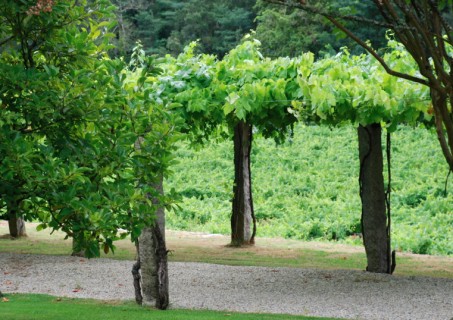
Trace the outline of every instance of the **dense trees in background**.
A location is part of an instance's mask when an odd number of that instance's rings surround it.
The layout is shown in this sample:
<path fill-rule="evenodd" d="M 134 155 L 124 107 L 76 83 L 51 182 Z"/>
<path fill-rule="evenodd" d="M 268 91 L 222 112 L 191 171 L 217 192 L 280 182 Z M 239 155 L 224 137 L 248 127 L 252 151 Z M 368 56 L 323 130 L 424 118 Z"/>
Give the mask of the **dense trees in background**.
<path fill-rule="evenodd" d="M 268 57 L 296 56 L 305 51 L 320 52 L 334 52 L 347 45 L 355 54 L 361 50 L 354 42 L 346 37 L 322 17 L 293 8 L 269 3 L 263 0 L 228 0 L 214 1 L 192 0 L 155 0 L 151 1 L 139 0 L 130 1 L 122 0 L 114 0 L 113 3 L 117 6 L 116 49 L 111 52 L 115 55 L 129 56 L 136 41 L 140 40 L 146 53 L 176 55 L 182 52 L 184 47 L 193 41 L 199 40 L 198 50 L 203 53 L 214 54 L 221 58 L 227 52 L 240 42 L 241 38 L 252 29 L 256 30 L 256 38 L 263 42 L 262 51 Z M 357 14 L 373 17 L 379 13 L 371 2 L 342 0 L 331 1 L 323 0 L 315 2 L 317 8 L 325 8 L 346 14 Z M 369 40 L 376 49 L 385 46 L 385 29 L 376 28 L 371 25 L 358 22 L 349 22 L 348 26 L 364 39 Z"/>
<path fill-rule="evenodd" d="M 265 0 L 259 0 L 256 5 L 257 13 L 257 38 L 263 42 L 263 53 L 270 56 L 296 56 L 303 52 L 310 51 L 319 56 L 323 53 L 334 53 L 345 45 L 354 53 L 364 52 L 363 50 L 340 32 L 332 25 L 328 23 L 322 16 L 303 11 L 293 7 L 270 3 Z M 321 0 L 313 2 L 313 6 L 318 10 L 325 9 L 350 15 L 355 13 L 372 17 L 377 13 L 373 5 L 365 1 L 336 0 L 338 1 Z M 375 48 L 385 47 L 385 30 L 376 28 L 371 25 L 365 25 L 351 21 L 348 26 L 355 31 L 365 39 L 370 41 Z"/>
<path fill-rule="evenodd" d="M 255 27 L 253 7 L 256 0 L 228 0 L 214 1 L 192 0 L 185 1 L 161 0 L 146 1 L 142 0 L 129 1 L 125 0 L 115 0 L 114 3 L 117 7 L 118 25 L 116 30 L 118 47 L 115 53 L 128 56 L 136 40 L 140 40 L 144 47 L 146 53 L 164 54 L 169 53 L 176 55 L 182 52 L 184 47 L 194 40 L 200 40 L 200 51 L 222 56 L 239 42 L 243 35 Z"/>

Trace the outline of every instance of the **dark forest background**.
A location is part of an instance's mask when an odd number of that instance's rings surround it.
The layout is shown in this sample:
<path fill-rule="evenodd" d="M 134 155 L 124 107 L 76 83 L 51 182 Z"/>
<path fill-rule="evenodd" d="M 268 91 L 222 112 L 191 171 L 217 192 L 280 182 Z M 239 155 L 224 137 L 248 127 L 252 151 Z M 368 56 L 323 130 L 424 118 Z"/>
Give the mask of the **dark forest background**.
<path fill-rule="evenodd" d="M 321 17 L 300 10 L 268 3 L 262 0 L 220 0 L 216 1 L 194 0 L 113 0 L 117 7 L 116 48 L 112 55 L 128 57 L 137 41 L 140 41 L 148 54 L 179 54 L 189 42 L 199 40 L 199 51 L 221 57 L 240 42 L 243 36 L 252 30 L 256 31 L 255 37 L 262 42 L 262 53 L 268 57 L 286 56 L 296 56 L 305 51 L 310 51 L 318 55 L 335 52 L 345 45 L 354 53 L 361 52 L 355 44 Z M 343 14 L 373 17 L 377 17 L 376 8 L 371 1 L 345 0 L 327 1 L 316 1 L 318 6 Z M 348 22 L 347 24 L 360 38 L 370 40 L 376 49 L 385 46 L 385 30 L 361 23 Z"/>

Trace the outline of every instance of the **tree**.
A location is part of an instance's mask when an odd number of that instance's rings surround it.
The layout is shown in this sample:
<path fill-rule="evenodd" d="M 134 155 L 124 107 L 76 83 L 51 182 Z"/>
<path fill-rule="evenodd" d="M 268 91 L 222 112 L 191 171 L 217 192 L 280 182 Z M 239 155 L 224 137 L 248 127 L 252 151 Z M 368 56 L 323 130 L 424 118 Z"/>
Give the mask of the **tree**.
<path fill-rule="evenodd" d="M 168 100 L 165 96 L 163 101 L 154 98 L 160 92 L 155 88 L 158 81 L 158 76 L 162 71 L 158 62 L 147 56 L 139 43 L 134 49 L 131 59 L 127 83 L 125 87 L 127 99 L 133 102 L 134 117 L 141 120 L 135 126 L 137 135 L 134 147 L 137 153 L 142 156 L 139 164 L 136 168 L 135 176 L 139 178 L 138 185 L 141 190 L 145 185 L 148 189 L 147 200 L 151 202 L 155 211 L 155 218 L 151 224 L 145 224 L 138 238 L 134 238 L 137 250 L 137 260 L 132 269 L 137 304 L 153 305 L 159 309 L 166 309 L 169 304 L 169 291 L 167 253 L 165 238 L 165 208 L 169 204 L 168 200 L 173 196 L 171 192 L 164 196 L 163 178 L 168 175 L 168 171 L 172 161 L 172 152 L 175 143 L 179 138 L 177 123 L 177 117 L 166 111 Z M 154 155 L 151 159 L 146 155 Z"/>
<path fill-rule="evenodd" d="M 232 138 L 234 142 L 235 176 L 233 191 L 231 224 L 232 228 L 232 245 L 238 246 L 253 243 L 256 232 L 256 223 L 253 210 L 252 189 L 252 182 L 250 166 L 250 155 L 254 129 L 267 137 L 273 137 L 278 141 L 282 141 L 293 123 L 297 120 L 290 106 L 292 90 L 297 86 L 295 79 L 297 75 L 296 62 L 285 58 L 273 60 L 263 57 L 259 51 L 259 41 L 247 39 L 242 44 L 233 49 L 220 61 L 209 55 L 194 55 L 194 45 L 189 47 L 173 62 L 169 63 L 171 71 L 162 78 L 162 88 L 158 91 L 174 94 L 175 110 L 179 112 L 185 124 L 181 130 L 187 132 L 193 141 L 201 142 L 212 134 L 220 131 L 220 135 L 225 138 Z"/>
<path fill-rule="evenodd" d="M 291 2 L 289 5 L 323 16 L 372 55 L 383 67 L 391 75 L 424 85 L 429 88 L 432 103 L 436 129 L 441 148 L 450 170 L 453 170 L 453 120 L 451 106 L 453 102 L 453 79 L 450 72 L 453 68 L 453 60 L 451 56 L 453 49 L 453 28 L 446 17 L 450 17 L 453 10 L 453 1 L 449 0 L 438 1 L 426 0 L 419 1 L 391 0 L 372 0 L 379 12 L 380 20 L 374 20 L 369 17 L 351 16 L 344 16 L 329 11 L 315 8 L 304 2 L 297 3 Z M 391 66 L 380 53 L 375 50 L 358 35 L 347 27 L 345 21 L 353 20 L 368 24 L 377 25 L 392 30 L 396 38 L 402 43 L 417 65 L 418 73 L 409 74 L 406 70 Z M 269 1 L 287 5 L 286 1 Z"/>
<path fill-rule="evenodd" d="M 0 189 L 1 199 L 10 217 L 10 231 L 13 236 L 20 234 L 21 219 L 25 213 L 30 216 L 44 213 L 32 212 L 34 205 L 42 200 L 41 194 L 46 187 L 45 178 L 47 174 L 42 166 L 53 161 L 51 153 L 66 154 L 69 149 L 63 150 L 65 143 L 70 143 L 73 131 L 71 126 L 80 123 L 83 108 L 74 107 L 74 102 L 67 100 L 80 89 L 81 82 L 85 81 L 89 71 L 85 69 L 80 70 L 78 76 L 72 73 L 75 68 L 81 68 L 84 60 L 87 66 L 93 66 L 94 61 L 91 57 L 99 56 L 105 43 L 94 44 L 101 31 L 93 23 L 92 32 L 78 32 L 77 27 L 93 22 L 93 18 L 107 8 L 104 1 L 93 7 L 92 15 L 86 14 L 82 8 L 74 7 L 73 3 L 56 4 L 52 1 L 40 1 L 9 2 L 0 8 L 0 17 L 2 26 L 0 30 L 1 72 L 2 85 L 0 102 L 2 109 L 1 133 L 2 137 L 2 157 L 1 161 L 2 181 Z M 61 46 L 55 46 L 59 41 Z M 71 85 L 75 88 L 72 92 Z"/>
<path fill-rule="evenodd" d="M 453 1 L 449 0 L 439 1 L 424 0 L 419 2 L 394 1 L 374 1 L 383 19 L 387 22 L 397 38 L 411 55 L 417 64 L 421 77 L 393 71 L 382 59 L 378 59 L 390 74 L 429 86 L 438 137 L 443 153 L 451 170 L 453 170 L 453 122 L 451 106 L 453 105 L 453 78 L 451 74 L 453 67 L 453 27 L 443 15 L 450 16 L 453 12 Z M 364 47 L 377 58 L 380 58 L 371 48 Z"/>
<path fill-rule="evenodd" d="M 274 60 L 263 57 L 259 51 L 260 42 L 256 40 L 249 40 L 231 50 L 219 64 L 217 74 L 217 85 L 228 93 L 222 106 L 228 126 L 233 133 L 234 149 L 235 177 L 233 192 L 232 215 L 231 219 L 232 233 L 232 245 L 253 244 L 256 231 L 256 220 L 253 209 L 252 182 L 251 170 L 250 165 L 253 133 L 254 129 L 267 137 L 272 137 L 278 142 L 283 141 L 297 118 L 291 108 L 295 80 L 297 76 L 297 61 L 283 58 Z"/>
<path fill-rule="evenodd" d="M 298 56 L 303 52 L 309 51 L 317 53 L 321 51 L 327 50 L 326 46 L 336 43 L 336 37 L 331 27 L 325 24 L 320 17 L 308 14 L 303 11 L 279 6 L 271 5 L 262 1 L 257 1 L 257 18 L 256 37 L 263 43 L 262 50 L 265 55 L 273 57 L 286 56 L 294 57 Z M 339 42 L 334 49 L 334 50 L 342 46 Z"/>
<path fill-rule="evenodd" d="M 391 251 L 390 230 L 391 225 L 390 206 L 390 163 L 388 164 L 387 189 L 384 184 L 382 147 L 381 142 L 381 129 L 383 125 L 387 132 L 387 143 L 390 143 L 390 133 L 395 130 L 399 123 L 413 124 L 424 119 L 429 120 L 427 99 L 428 94 L 424 87 L 388 75 L 369 55 L 351 56 L 347 50 L 334 56 L 306 64 L 302 70 L 306 75 L 299 80 L 304 100 L 298 103 L 300 112 L 313 121 L 334 125 L 350 122 L 358 127 L 360 174 L 359 178 L 362 207 L 362 232 L 368 263 L 367 270 L 373 272 L 392 273 L 395 266 L 395 258 Z M 415 64 L 407 53 L 394 41 L 389 41 L 393 49 L 386 54 L 386 58 L 395 68 L 398 64 L 409 72 L 415 70 Z M 388 162 L 391 154 L 387 153 Z"/>
<path fill-rule="evenodd" d="M 171 194 L 165 195 L 159 186 L 171 162 L 170 154 L 174 140 L 174 126 L 169 113 L 149 99 L 149 83 L 159 71 L 151 58 L 138 61 L 139 56 L 132 56 L 132 61 L 141 67 L 131 69 L 121 60 L 110 60 L 106 53 L 110 46 L 107 41 L 112 35 L 105 28 L 111 24 L 103 19 L 111 17 L 109 1 L 99 1 L 81 6 L 79 1 L 58 2 L 39 0 L 18 2 L 12 1 L 0 9 L 1 28 L 0 89 L 1 100 L 0 141 L 0 205 L 6 207 L 9 215 L 22 216 L 40 221 L 38 230 L 48 227 L 61 230 L 74 239 L 74 252 L 84 251 L 88 257 L 100 256 L 100 249 L 107 253 L 114 250 L 113 242 L 130 234 L 132 241 L 137 241 L 142 233 L 144 238 L 148 229 L 159 230 L 162 208 L 170 203 Z M 162 234 L 156 244 L 161 259 L 159 277 L 167 274 L 165 242 Z M 163 309 L 168 306 L 168 277 L 165 286 L 159 281 L 159 294 L 163 297 L 156 306 Z M 153 262 L 143 261 L 142 268 L 147 271 Z M 145 281 L 145 291 L 156 283 Z M 146 243 L 140 247 L 147 251 Z M 119 235 L 119 229 L 127 230 Z"/>
<path fill-rule="evenodd" d="M 131 234 L 133 241 L 139 237 L 142 228 L 153 223 L 155 206 L 148 197 L 156 192 L 150 185 L 160 174 L 154 169 L 165 167 L 167 154 L 161 154 L 150 148 L 141 153 L 134 149 L 134 143 L 138 136 L 143 137 L 146 145 L 160 145 L 165 127 L 145 127 L 165 113 L 148 104 L 144 110 L 142 99 L 127 94 L 134 89 L 128 87 L 124 62 L 109 60 L 106 54 L 110 34 L 103 29 L 108 24 L 101 19 L 109 16 L 110 4 L 104 0 L 81 7 L 77 1 L 54 2 L 40 1 L 11 1 L 0 9 L 1 28 L 0 93 L 1 100 L 0 143 L 1 156 L 0 205 L 10 210 L 10 203 L 17 206 L 15 214 L 40 221 L 39 230 L 48 227 L 61 230 L 77 240 L 75 250 L 86 249 L 87 256 L 99 256 L 101 248 L 106 252 L 114 249 L 113 241 Z M 138 180 L 150 182 L 138 187 Z M 127 230 L 125 234 L 117 234 L 120 228 Z"/>
<path fill-rule="evenodd" d="M 387 196 L 385 193 L 383 170 L 382 141 L 381 143 L 382 129 L 380 123 L 374 123 L 367 125 L 358 125 L 358 132 L 360 171 L 359 182 L 360 180 L 360 195 L 362 203 L 362 215 L 361 219 L 363 240 L 367 256 L 367 271 L 383 273 L 392 273 L 390 269 L 392 262 L 390 253 L 391 251 L 388 219 L 386 209 L 386 204 Z"/>
<path fill-rule="evenodd" d="M 149 1 L 139 0 L 130 1 L 112 0 L 112 2 L 116 7 L 115 13 L 116 17 L 116 24 L 112 26 L 112 30 L 115 34 L 114 42 L 115 46 L 111 51 L 113 56 L 128 58 L 132 53 L 135 43 L 140 40 L 137 31 L 138 27 L 134 17 L 140 14 L 146 14 L 149 5 Z"/>

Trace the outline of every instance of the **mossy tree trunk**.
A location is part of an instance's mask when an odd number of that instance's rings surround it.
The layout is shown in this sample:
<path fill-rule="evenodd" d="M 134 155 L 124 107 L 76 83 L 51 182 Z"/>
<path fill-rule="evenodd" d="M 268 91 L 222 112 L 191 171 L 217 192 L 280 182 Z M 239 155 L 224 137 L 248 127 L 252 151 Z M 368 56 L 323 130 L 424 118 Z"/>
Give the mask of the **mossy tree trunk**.
<path fill-rule="evenodd" d="M 138 258 L 137 262 L 134 266 L 132 272 L 134 276 L 134 284 L 136 295 L 136 301 L 141 304 L 155 307 L 162 310 L 167 309 L 169 302 L 169 286 L 168 271 L 167 252 L 165 240 L 165 212 L 164 208 L 160 206 L 157 210 L 155 223 L 150 227 L 144 228 L 137 244 Z M 163 177 L 155 187 L 157 191 L 163 195 Z M 154 204 L 158 204 L 158 200 L 153 200 Z M 140 274 L 137 273 L 140 268 Z"/>
<path fill-rule="evenodd" d="M 234 128 L 234 163 L 235 177 L 233 191 L 231 226 L 232 231 L 231 238 L 231 245 L 237 246 L 254 244 L 254 239 L 256 232 L 256 221 L 253 208 L 252 185 L 250 162 L 250 158 L 252 143 L 252 125 L 241 120 Z"/>
<path fill-rule="evenodd" d="M 373 124 L 365 126 L 359 126 L 358 130 L 360 169 L 360 193 L 362 205 L 362 233 L 367 259 L 367 271 L 379 273 L 389 273 L 390 257 L 389 239 L 387 229 L 386 200 L 383 173 L 383 160 L 381 140 L 382 130 L 380 124 Z"/>

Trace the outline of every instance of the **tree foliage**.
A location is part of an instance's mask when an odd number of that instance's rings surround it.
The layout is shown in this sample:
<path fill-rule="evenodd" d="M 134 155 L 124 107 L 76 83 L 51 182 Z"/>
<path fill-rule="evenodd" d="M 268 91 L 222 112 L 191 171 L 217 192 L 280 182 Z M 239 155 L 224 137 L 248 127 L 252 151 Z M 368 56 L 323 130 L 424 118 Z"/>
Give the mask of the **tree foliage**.
<path fill-rule="evenodd" d="M 302 68 L 307 78 L 300 78 L 299 82 L 304 102 L 298 102 L 301 112 L 306 114 L 309 118 L 314 116 L 322 123 L 330 125 L 336 125 L 346 122 L 351 122 L 355 124 L 367 125 L 375 123 L 383 123 L 389 131 L 394 131 L 398 124 L 414 124 L 418 122 L 429 124 L 432 119 L 429 107 L 429 92 L 424 86 L 394 77 L 386 73 L 383 67 L 369 55 L 353 56 L 346 49 L 334 56 L 314 61 L 312 54 L 307 64 Z M 388 64 L 408 73 L 415 74 L 416 66 L 414 61 L 399 43 L 394 40 L 390 39 L 388 52 L 384 57 Z"/>
<path fill-rule="evenodd" d="M 110 24 L 102 20 L 112 15 L 109 2 L 99 1 L 93 4 L 65 1 L 37 1 L 11 1 L 0 9 L 1 28 L 0 93 L 0 142 L 1 159 L 0 204 L 3 210 L 18 209 L 20 216 L 41 221 L 39 229 L 49 227 L 63 230 L 69 236 L 76 238 L 79 249 L 85 249 L 88 256 L 97 256 L 101 247 L 107 252 L 114 248 L 113 241 L 131 232 L 133 240 L 137 238 L 143 226 L 152 223 L 154 206 L 149 197 L 153 190 L 145 184 L 165 172 L 170 160 L 167 150 L 173 136 L 171 121 L 149 101 L 144 92 L 147 75 L 159 71 L 152 69 L 150 59 L 144 67 L 131 72 L 123 62 L 109 60 L 106 54 L 110 35 L 105 28 Z M 133 145 L 139 136 L 144 140 L 142 150 L 136 150 Z M 117 234 L 119 227 L 127 231 L 122 235 Z"/>

